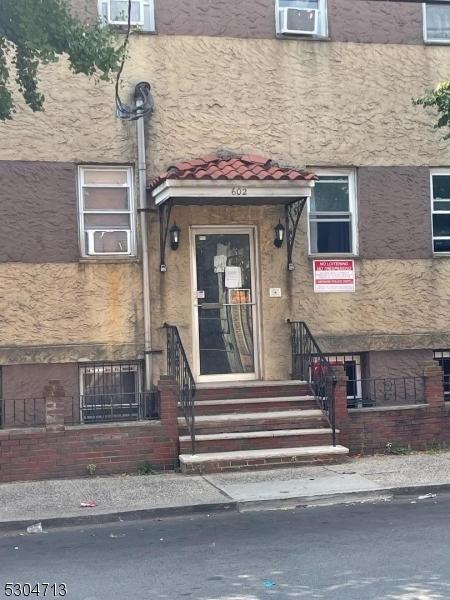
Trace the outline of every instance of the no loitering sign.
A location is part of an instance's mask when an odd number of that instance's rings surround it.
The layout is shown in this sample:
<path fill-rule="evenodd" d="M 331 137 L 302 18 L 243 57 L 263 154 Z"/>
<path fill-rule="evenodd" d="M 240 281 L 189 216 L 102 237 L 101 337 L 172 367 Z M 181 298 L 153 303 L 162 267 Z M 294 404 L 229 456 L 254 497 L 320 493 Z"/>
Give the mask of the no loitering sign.
<path fill-rule="evenodd" d="M 353 260 L 313 260 L 314 287 L 314 292 L 318 293 L 329 292 L 355 292 L 355 272 Z"/>

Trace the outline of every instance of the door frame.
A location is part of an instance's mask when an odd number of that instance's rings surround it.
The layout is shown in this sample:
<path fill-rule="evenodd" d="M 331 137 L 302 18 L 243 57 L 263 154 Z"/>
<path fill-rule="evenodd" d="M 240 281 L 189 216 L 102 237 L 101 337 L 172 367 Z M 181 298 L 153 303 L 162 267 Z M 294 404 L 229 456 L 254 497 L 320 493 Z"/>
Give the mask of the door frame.
<path fill-rule="evenodd" d="M 261 379 L 262 367 L 261 325 L 260 278 L 257 227 L 253 225 L 196 225 L 190 227 L 189 237 L 190 241 L 191 291 L 192 323 L 192 339 L 193 373 L 195 381 L 199 383 L 230 382 L 256 380 Z M 253 331 L 254 363 L 254 373 L 242 373 L 207 375 L 200 375 L 199 326 L 197 298 L 197 276 L 196 255 L 195 236 L 203 234 L 207 235 L 216 233 L 231 234 L 241 233 L 249 235 L 252 284 L 254 295 L 254 310 L 252 311 Z"/>

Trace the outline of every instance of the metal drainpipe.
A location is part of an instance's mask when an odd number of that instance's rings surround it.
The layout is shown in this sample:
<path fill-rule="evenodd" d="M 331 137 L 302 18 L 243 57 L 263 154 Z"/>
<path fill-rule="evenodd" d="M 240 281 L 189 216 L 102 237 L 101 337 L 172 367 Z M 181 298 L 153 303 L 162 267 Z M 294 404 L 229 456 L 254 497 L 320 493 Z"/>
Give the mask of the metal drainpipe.
<path fill-rule="evenodd" d="M 151 390 L 153 383 L 153 372 L 152 341 L 151 305 L 150 292 L 149 254 L 148 241 L 146 202 L 146 162 L 144 117 L 141 117 L 136 120 L 136 130 L 138 161 L 138 179 L 139 185 L 138 200 L 142 255 L 143 302 L 144 316 L 144 345 L 145 367 L 145 376 L 144 387 L 145 391 Z M 144 101 L 136 85 L 135 94 L 136 107 L 142 106 Z"/>

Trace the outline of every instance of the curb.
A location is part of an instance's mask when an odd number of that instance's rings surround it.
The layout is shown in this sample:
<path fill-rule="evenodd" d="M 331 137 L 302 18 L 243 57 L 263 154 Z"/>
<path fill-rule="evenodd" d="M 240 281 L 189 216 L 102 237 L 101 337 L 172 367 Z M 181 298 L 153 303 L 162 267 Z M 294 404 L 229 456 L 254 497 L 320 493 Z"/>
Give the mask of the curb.
<path fill-rule="evenodd" d="M 423 484 L 412 486 L 411 485 L 350 492 L 335 493 L 311 496 L 300 496 L 283 499 L 251 500 L 238 502 L 238 508 L 239 512 L 243 512 L 284 509 L 285 510 L 318 506 L 329 506 L 334 505 L 385 501 L 405 497 L 419 495 L 426 493 L 450 492 L 450 483 L 444 483 L 442 484 Z"/>
<path fill-rule="evenodd" d="M 238 510 L 238 502 L 233 502 L 190 505 L 170 507 L 154 508 L 108 513 L 79 515 L 64 517 L 54 517 L 39 519 L 40 518 L 0 522 L 0 534 L 7 533 L 23 532 L 29 526 L 41 521 L 43 530 L 58 528 L 82 526 L 135 521 L 146 519 L 158 519 L 181 516 L 186 516 L 207 513 L 218 513 L 229 512 Z"/>
<path fill-rule="evenodd" d="M 271 510 L 290 510 L 315 506 L 328 506 L 332 505 L 383 501 L 425 493 L 450 492 L 450 482 L 441 484 L 423 484 L 412 486 L 402 486 L 370 490 L 319 495 L 313 496 L 303 496 L 281 499 L 276 499 L 241 501 L 232 500 L 228 502 L 142 509 L 127 511 L 118 511 L 109 513 L 78 515 L 74 516 L 29 519 L 0 522 L 0 534 L 9 533 L 24 532 L 28 526 L 40 521 L 44 530 L 61 528 L 135 521 L 147 519 L 157 519 L 214 513 L 258 511 Z"/>

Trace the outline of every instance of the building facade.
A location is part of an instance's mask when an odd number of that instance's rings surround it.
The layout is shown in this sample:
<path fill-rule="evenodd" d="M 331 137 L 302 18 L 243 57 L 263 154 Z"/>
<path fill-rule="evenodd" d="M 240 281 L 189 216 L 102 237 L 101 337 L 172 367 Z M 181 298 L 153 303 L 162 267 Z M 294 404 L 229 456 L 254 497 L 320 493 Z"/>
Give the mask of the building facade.
<path fill-rule="evenodd" d="M 450 349 L 450 149 L 433 128 L 433 117 L 411 102 L 450 72 L 450 6 L 364 0 L 237 0 L 220 3 L 204 0 L 132 1 L 132 20 L 136 23 L 120 93 L 129 101 L 138 82 L 149 81 L 154 101 L 154 113 L 145 120 L 145 204 L 139 195 L 137 123 L 116 116 L 113 85 L 70 74 L 65 61 L 41 68 L 41 85 L 46 97 L 45 112 L 34 114 L 21 104 L 12 122 L 0 124 L 0 358 L 3 399 L 40 396 L 48 380 L 59 380 L 70 398 L 105 391 L 133 396 L 154 385 L 165 371 L 165 323 L 177 326 L 196 382 L 204 384 L 247 380 L 288 380 L 292 373 L 289 320 L 306 322 L 325 353 L 345 363 L 348 376 L 358 382 L 349 395 L 362 396 L 362 379 L 420 376 L 426 361 L 437 359 L 446 367 Z M 100 17 L 123 27 L 123 1 L 71 0 L 75 12 L 86 21 Z M 321 267 L 330 270 L 330 285 L 336 282 L 332 261 L 345 261 L 354 291 L 320 293 L 313 285 Z M 290 259 L 285 207 L 300 198 L 302 210 Z M 280 248 L 274 244 L 277 224 L 283 225 L 285 238 Z M 140 225 L 143 212 L 147 239 L 146 250 Z"/>

